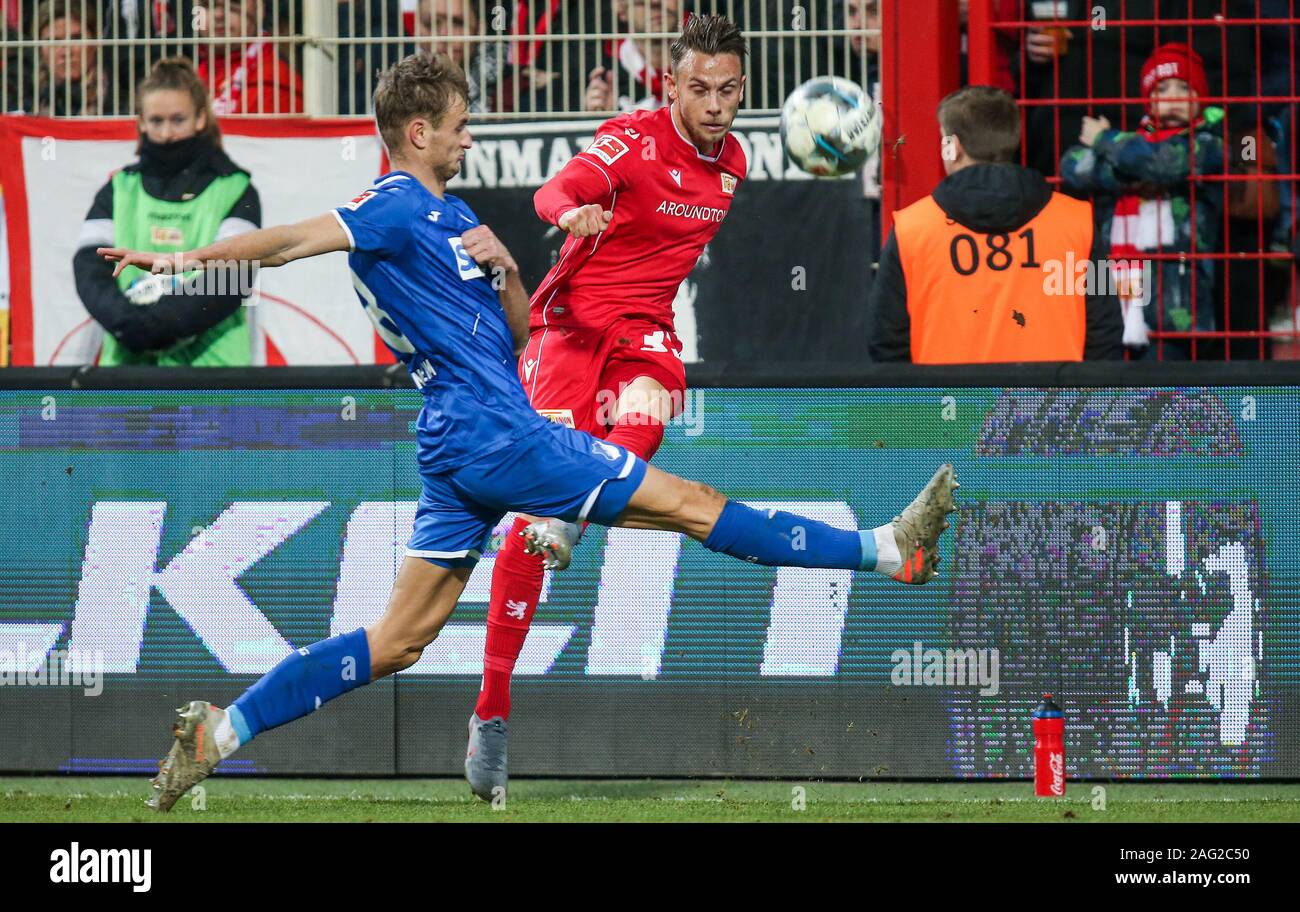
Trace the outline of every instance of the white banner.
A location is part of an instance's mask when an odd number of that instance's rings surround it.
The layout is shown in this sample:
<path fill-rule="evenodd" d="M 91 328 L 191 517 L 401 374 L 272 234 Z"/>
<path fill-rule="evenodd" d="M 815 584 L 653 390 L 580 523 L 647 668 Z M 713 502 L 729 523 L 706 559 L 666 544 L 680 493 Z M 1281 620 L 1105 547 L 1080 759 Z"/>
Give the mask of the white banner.
<path fill-rule="evenodd" d="M 14 224 L 14 207 L 9 205 L 13 270 L 27 269 L 31 288 L 26 300 L 15 300 L 14 361 L 38 366 L 94 364 L 102 342 L 102 329 L 90 318 L 77 295 L 72 265 L 79 230 L 95 195 L 115 170 L 135 160 L 135 139 L 100 138 L 85 134 L 111 132 L 132 137 L 133 125 L 7 118 L 5 150 L 20 148 L 26 224 Z M 261 200 L 263 226 L 291 223 L 320 214 L 353 198 L 380 174 L 382 150 L 370 121 L 328 122 L 319 126 L 308 121 L 262 121 L 246 128 L 262 135 L 239 135 L 245 124 L 225 122 L 224 148 L 234 162 L 249 172 Z M 339 252 L 260 272 L 256 292 L 245 302 L 253 331 L 254 364 L 324 365 L 376 362 L 374 329 L 352 292 L 346 253 Z M 50 130 L 52 135 L 32 135 L 34 125 Z M 14 282 L 15 298 L 23 294 Z"/>

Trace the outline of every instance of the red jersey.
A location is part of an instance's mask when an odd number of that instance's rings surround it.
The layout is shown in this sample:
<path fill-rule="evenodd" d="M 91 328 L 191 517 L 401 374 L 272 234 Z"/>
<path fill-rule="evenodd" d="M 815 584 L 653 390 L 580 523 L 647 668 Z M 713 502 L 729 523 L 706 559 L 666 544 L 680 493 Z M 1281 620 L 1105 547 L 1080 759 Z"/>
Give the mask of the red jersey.
<path fill-rule="evenodd" d="M 279 56 L 276 44 L 255 41 L 242 48 L 231 47 L 228 55 L 225 47 L 213 45 L 200 61 L 197 73 L 211 88 L 213 111 L 218 115 L 241 114 L 297 114 L 303 111 L 302 89 L 297 76 L 288 62 Z"/>
<path fill-rule="evenodd" d="M 747 158 L 737 138 L 727 133 L 711 157 L 701 154 L 676 126 L 669 106 L 657 110 L 628 112 L 603 123 L 590 147 L 572 159 L 534 195 L 537 215 L 554 225 L 563 213 L 578 206 L 599 203 L 614 214 L 609 227 L 598 236 L 567 239 L 557 261 L 531 298 L 531 328 L 565 326 L 602 329 L 616 320 L 637 316 L 671 328 L 675 294 L 728 213 L 733 195 L 747 174 Z"/>

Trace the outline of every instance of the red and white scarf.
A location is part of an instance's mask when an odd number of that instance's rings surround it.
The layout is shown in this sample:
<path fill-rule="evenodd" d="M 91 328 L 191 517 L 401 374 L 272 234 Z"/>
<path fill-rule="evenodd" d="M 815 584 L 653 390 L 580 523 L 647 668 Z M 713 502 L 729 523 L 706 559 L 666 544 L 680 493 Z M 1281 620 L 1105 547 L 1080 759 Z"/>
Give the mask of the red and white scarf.
<path fill-rule="evenodd" d="M 1170 202 L 1167 196 L 1150 197 L 1131 191 L 1118 196 L 1111 225 L 1110 251 L 1124 319 L 1123 345 L 1141 347 L 1149 344 L 1143 306 L 1153 298 L 1155 289 L 1143 287 L 1151 278 L 1147 270 L 1149 262 L 1141 254 L 1169 249 L 1176 242 L 1176 234 Z M 1157 127 L 1148 115 L 1140 124 L 1137 134 L 1149 143 L 1159 143 L 1180 135 L 1197 126 L 1167 128 Z"/>

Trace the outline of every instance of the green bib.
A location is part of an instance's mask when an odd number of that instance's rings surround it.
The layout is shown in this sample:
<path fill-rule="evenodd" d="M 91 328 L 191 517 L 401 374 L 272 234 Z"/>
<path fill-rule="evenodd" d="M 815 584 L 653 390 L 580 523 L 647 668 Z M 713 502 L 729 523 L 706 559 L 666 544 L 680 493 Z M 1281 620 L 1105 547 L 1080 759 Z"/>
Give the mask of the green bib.
<path fill-rule="evenodd" d="M 250 177 L 242 173 L 218 177 L 193 200 L 172 202 L 154 198 L 145 191 L 139 171 L 119 171 L 112 177 L 114 246 L 149 252 L 180 252 L 208 245 L 215 240 L 220 225 L 247 189 Z M 242 306 L 233 314 L 197 337 L 160 352 L 133 352 L 121 346 L 113 337 L 106 334 L 99 364 L 105 365 L 214 366 L 247 366 L 252 362 L 249 329 Z M 124 291 L 147 273 L 135 266 L 127 266 L 117 277 L 118 287 Z M 152 306 L 166 306 L 165 299 Z"/>

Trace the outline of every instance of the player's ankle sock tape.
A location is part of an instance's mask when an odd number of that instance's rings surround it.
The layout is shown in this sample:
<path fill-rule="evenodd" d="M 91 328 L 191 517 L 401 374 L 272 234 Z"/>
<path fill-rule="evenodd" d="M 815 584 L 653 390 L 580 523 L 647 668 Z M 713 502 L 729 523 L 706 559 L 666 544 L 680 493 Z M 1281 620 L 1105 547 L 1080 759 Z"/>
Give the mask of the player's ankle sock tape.
<path fill-rule="evenodd" d="M 892 523 L 862 533 L 864 538 L 864 569 L 873 569 L 885 575 L 892 576 L 901 570 L 904 562 L 899 550 Z M 869 565 L 866 560 L 866 548 L 869 544 L 873 555 Z"/>
<path fill-rule="evenodd" d="M 832 569 L 871 570 L 876 566 L 876 545 L 871 531 L 843 530 L 815 520 L 782 511 L 759 511 L 729 499 L 704 545 L 708 549 L 767 566 L 789 566 Z"/>
<path fill-rule="evenodd" d="M 224 759 L 234 753 L 237 748 L 251 738 L 246 722 L 235 706 L 228 707 L 213 733 L 213 738 L 218 748 L 220 756 Z"/>
<path fill-rule="evenodd" d="M 650 460 L 661 445 L 664 435 L 664 425 L 655 417 L 641 412 L 631 412 L 620 415 L 616 424 L 606 438 L 607 442 L 621 446 L 646 461 Z"/>
<path fill-rule="evenodd" d="M 336 636 L 291 653 L 240 696 L 230 708 L 232 722 L 243 744 L 262 732 L 309 714 L 335 697 L 370 682 L 370 653 L 364 627 L 352 632 Z"/>

